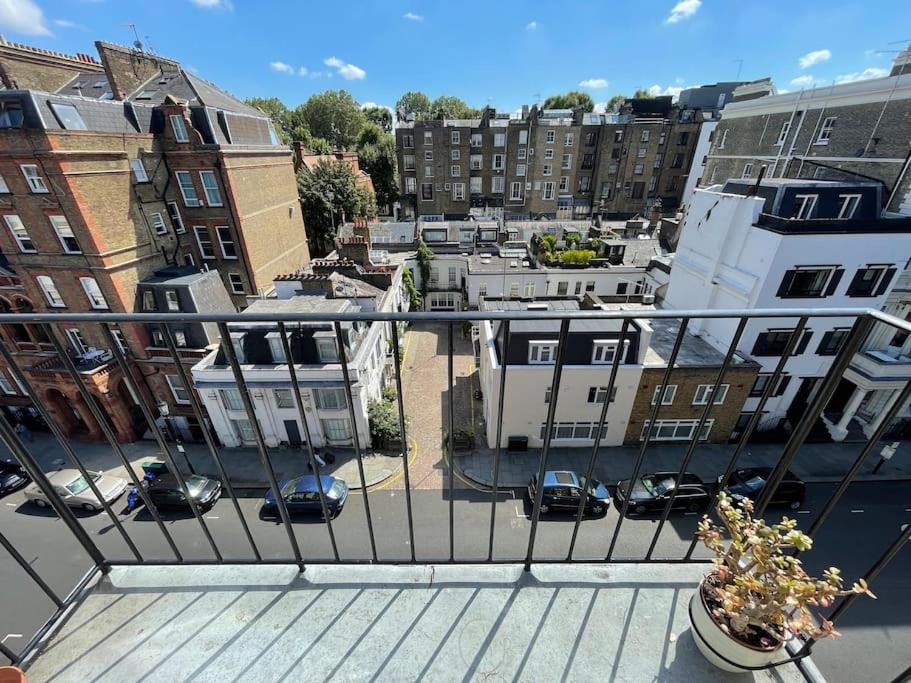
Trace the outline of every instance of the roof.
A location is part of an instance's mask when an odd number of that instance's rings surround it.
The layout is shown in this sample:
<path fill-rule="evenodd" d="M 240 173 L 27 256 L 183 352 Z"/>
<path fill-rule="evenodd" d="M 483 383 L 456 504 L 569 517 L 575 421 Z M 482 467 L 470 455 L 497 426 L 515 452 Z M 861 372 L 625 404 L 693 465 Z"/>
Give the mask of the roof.
<path fill-rule="evenodd" d="M 644 365 L 654 365 L 665 366 L 670 358 L 676 338 L 680 328 L 680 321 L 672 319 L 662 319 L 657 318 L 649 320 L 653 332 L 644 359 Z M 687 332 L 684 338 L 676 359 L 676 366 L 713 367 L 721 366 L 725 355 L 700 338 Z M 743 364 L 747 362 L 735 354 L 731 364 Z"/>
<path fill-rule="evenodd" d="M 565 298 L 537 298 L 533 300 L 499 299 L 482 299 L 480 303 L 481 310 L 488 311 L 515 311 L 542 310 L 572 312 L 581 310 L 580 301 L 572 296 Z M 556 334 L 560 329 L 561 321 L 556 319 L 528 319 L 510 321 L 510 333 L 539 333 Z M 583 319 L 572 321 L 569 332 L 610 332 L 619 331 L 622 323 L 619 319 Z M 535 307 L 530 310 L 529 306 Z"/>
<path fill-rule="evenodd" d="M 517 272 L 530 273 L 536 272 L 543 275 L 544 271 L 531 267 L 529 258 L 507 257 L 503 257 L 496 253 L 478 253 L 467 257 L 469 272 L 478 273 L 513 273 Z M 516 263 L 516 267 L 512 267 L 512 263 Z"/>
<path fill-rule="evenodd" d="M 357 310 L 356 306 L 347 299 L 342 298 L 336 299 L 326 298 L 323 294 L 316 293 L 298 295 L 285 299 L 268 298 L 254 300 L 243 312 L 252 316 L 258 313 L 330 313 Z"/>
<path fill-rule="evenodd" d="M 102 99 L 100 98 L 110 99 L 112 95 L 111 89 L 106 74 L 95 71 L 84 71 L 78 73 L 68 82 L 54 92 L 61 94 L 72 95 L 84 97 Z"/>
<path fill-rule="evenodd" d="M 155 285 L 186 286 L 206 278 L 214 271 L 202 271 L 191 266 L 159 270 L 153 275 L 143 279 L 138 283 L 141 285 Z"/>

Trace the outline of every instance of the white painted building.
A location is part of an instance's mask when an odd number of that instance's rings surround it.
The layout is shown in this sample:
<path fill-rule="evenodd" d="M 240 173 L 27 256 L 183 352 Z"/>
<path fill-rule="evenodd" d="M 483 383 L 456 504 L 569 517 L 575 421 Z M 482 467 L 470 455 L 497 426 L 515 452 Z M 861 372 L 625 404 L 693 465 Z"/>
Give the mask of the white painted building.
<path fill-rule="evenodd" d="M 911 255 L 911 219 L 881 217 L 882 187 L 877 183 L 774 179 L 755 187 L 755 180 L 729 181 L 723 191 L 695 190 L 684 220 L 665 300 L 665 309 L 730 309 L 835 307 L 882 308 Z M 772 429 L 789 416 L 793 424 L 799 418 L 829 368 L 853 321 L 846 318 L 813 318 L 786 367 L 786 375 L 766 405 L 760 429 Z M 797 320 L 789 317 L 749 321 L 738 349 L 762 366 L 756 385 L 743 410 L 754 411 L 766 382 L 776 366 Z M 827 414 L 837 413 L 828 425 L 833 439 L 843 439 L 862 402 L 869 397 L 851 384 L 851 370 L 827 408 Z M 720 350 L 728 349 L 737 320 L 692 320 L 691 330 Z M 874 372 L 864 380 L 875 384 L 889 377 L 889 372 Z M 895 385 L 887 381 L 882 387 L 892 393 Z M 757 196 L 744 196 L 755 189 Z"/>
<path fill-rule="evenodd" d="M 714 132 L 718 125 L 718 119 L 714 120 L 705 120 L 700 127 L 697 141 L 694 151 L 692 165 L 686 181 L 681 199 L 681 206 L 688 205 L 697 186 L 706 184 L 702 182 L 708 160 L 708 156 L 714 136 Z"/>

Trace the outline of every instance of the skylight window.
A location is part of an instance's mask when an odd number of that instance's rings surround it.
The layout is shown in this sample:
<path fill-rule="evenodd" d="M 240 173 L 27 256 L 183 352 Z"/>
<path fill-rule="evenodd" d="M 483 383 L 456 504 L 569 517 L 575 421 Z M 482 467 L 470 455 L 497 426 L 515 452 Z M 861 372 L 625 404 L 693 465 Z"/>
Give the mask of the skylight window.
<path fill-rule="evenodd" d="M 74 130 L 87 130 L 87 127 L 76 107 L 70 104 L 50 103 L 50 106 L 63 129 Z"/>
<path fill-rule="evenodd" d="M 158 92 L 155 90 L 144 90 L 139 93 L 136 98 L 138 100 L 150 100 Z"/>
<path fill-rule="evenodd" d="M 105 80 L 100 80 L 102 81 L 98 81 L 92 86 L 95 88 L 103 88 L 107 86 L 107 81 Z"/>

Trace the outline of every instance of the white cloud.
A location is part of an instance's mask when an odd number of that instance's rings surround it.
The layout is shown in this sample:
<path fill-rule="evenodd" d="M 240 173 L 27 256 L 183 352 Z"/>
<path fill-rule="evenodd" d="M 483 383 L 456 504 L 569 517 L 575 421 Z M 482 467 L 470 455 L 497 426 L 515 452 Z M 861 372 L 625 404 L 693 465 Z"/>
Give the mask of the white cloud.
<path fill-rule="evenodd" d="M 605 101 L 603 102 L 596 102 L 594 106 L 594 113 L 606 113 L 607 102 Z"/>
<path fill-rule="evenodd" d="M 831 51 L 827 49 L 822 49 L 813 51 L 812 51 L 799 58 L 799 66 L 804 69 L 808 68 L 814 65 L 827 61 L 831 58 Z"/>
<path fill-rule="evenodd" d="M 424 16 L 408 11 L 403 15 L 403 19 L 404 18 L 411 21 L 420 22 L 424 21 Z"/>
<path fill-rule="evenodd" d="M 232 12 L 234 8 L 231 0 L 190 0 L 193 4 L 201 8 L 208 9 L 224 9 Z"/>
<path fill-rule="evenodd" d="M 310 77 L 315 79 L 324 78 L 331 78 L 333 74 L 328 71 L 316 71 L 309 73 Z"/>
<path fill-rule="evenodd" d="M 537 29 L 538 25 L 537 21 L 533 20 L 526 24 L 525 29 L 529 31 L 533 31 Z"/>
<path fill-rule="evenodd" d="M 45 18 L 42 9 L 31 0 L 0 0 L 0 29 L 32 36 L 42 36 L 51 35 L 51 31 L 47 27 Z"/>
<path fill-rule="evenodd" d="M 814 81 L 812 75 L 807 74 L 791 79 L 790 84 L 797 87 L 811 85 Z"/>
<path fill-rule="evenodd" d="M 836 76 L 835 80 L 836 84 L 841 84 L 876 78 L 881 78 L 887 76 L 890 72 L 886 69 L 874 67 L 870 67 L 860 72 L 849 73 Z"/>
<path fill-rule="evenodd" d="M 272 70 L 280 73 L 291 74 L 295 73 L 295 68 L 289 64 L 281 61 L 272 61 L 269 65 Z"/>
<path fill-rule="evenodd" d="M 73 29 L 86 30 L 85 26 L 76 22 L 64 19 L 56 19 L 52 22 L 57 26 L 64 28 Z"/>
<path fill-rule="evenodd" d="M 666 18 L 665 23 L 674 24 L 689 18 L 693 16 L 698 11 L 702 4 L 702 0 L 680 0 L 672 9 L 668 17 Z"/>
<path fill-rule="evenodd" d="M 579 84 L 580 87 L 594 89 L 602 89 L 608 87 L 608 80 L 601 78 L 592 78 L 581 81 Z"/>
<path fill-rule="evenodd" d="M 655 97 L 660 96 L 671 96 L 675 101 L 680 93 L 680 92 L 686 88 L 682 86 L 668 86 L 664 88 L 656 84 L 648 88 L 647 90 L 649 94 Z"/>
<path fill-rule="evenodd" d="M 366 71 L 355 65 L 343 62 L 342 60 L 334 56 L 324 59 L 325 65 L 335 69 L 340 76 L 347 80 L 363 80 L 366 76 Z"/>

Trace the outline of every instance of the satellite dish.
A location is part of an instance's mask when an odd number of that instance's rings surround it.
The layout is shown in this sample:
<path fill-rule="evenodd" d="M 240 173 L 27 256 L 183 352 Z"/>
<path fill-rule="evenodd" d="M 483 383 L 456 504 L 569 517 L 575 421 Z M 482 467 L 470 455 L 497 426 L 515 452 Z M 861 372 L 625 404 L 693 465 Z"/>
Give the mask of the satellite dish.
<path fill-rule="evenodd" d="M 143 51 L 143 45 L 141 41 L 137 39 L 133 41 L 133 44 L 134 48 L 139 51 Z"/>

